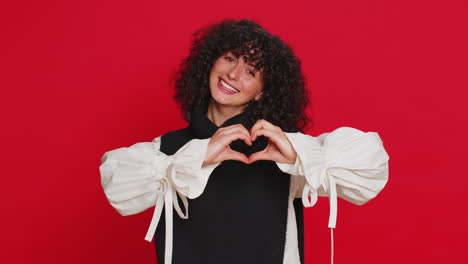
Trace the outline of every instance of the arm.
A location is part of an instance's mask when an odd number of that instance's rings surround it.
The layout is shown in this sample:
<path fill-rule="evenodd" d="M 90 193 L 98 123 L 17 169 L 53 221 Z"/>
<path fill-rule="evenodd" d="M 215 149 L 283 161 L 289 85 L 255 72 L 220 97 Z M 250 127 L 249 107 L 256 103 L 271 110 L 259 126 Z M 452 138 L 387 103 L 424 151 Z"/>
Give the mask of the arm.
<path fill-rule="evenodd" d="M 315 204 L 319 195 L 330 197 L 330 211 L 329 227 L 334 228 L 336 224 L 337 204 L 337 196 L 355 204 L 361 205 L 374 198 L 384 187 L 388 179 L 388 163 L 389 157 L 384 148 L 383 143 L 376 132 L 365 132 L 349 127 L 341 127 L 330 133 L 324 133 L 317 137 L 314 137 L 300 133 L 286 133 L 287 136 L 297 153 L 297 159 L 295 164 L 277 163 L 280 169 L 292 175 L 292 183 L 296 189 L 296 197 L 302 197 L 304 207 L 310 207 Z"/>
<path fill-rule="evenodd" d="M 155 205 L 154 212 L 145 240 L 151 241 L 161 216 L 163 206 L 165 206 L 166 230 L 165 258 L 167 263 L 171 263 L 172 249 L 172 220 L 173 214 L 172 205 L 181 218 L 188 219 L 188 202 L 186 197 L 193 199 L 199 196 L 203 191 L 207 183 L 210 173 L 221 163 L 215 163 L 203 166 L 209 139 L 194 139 L 188 142 L 173 155 L 166 155 L 160 151 L 160 136 L 151 142 L 141 142 L 128 147 L 121 148 L 106 152 L 102 158 L 102 163 L 100 167 L 101 183 L 107 198 L 111 205 L 122 215 L 129 215 L 139 213 Z M 185 207 L 185 214 L 182 212 L 176 196 L 178 193 Z"/>
<path fill-rule="evenodd" d="M 157 137 L 151 142 L 145 142 L 137 143 L 129 147 L 120 148 L 106 152 L 102 158 L 102 163 L 100 167 L 101 181 L 105 194 L 110 204 L 122 215 L 130 215 L 142 212 L 151 207 L 157 205 L 146 239 L 151 241 L 164 204 L 172 207 L 172 203 L 181 218 L 188 218 L 186 197 L 193 199 L 197 197 L 203 192 L 210 174 L 219 163 L 202 166 L 209 139 L 193 139 L 186 144 L 173 155 L 167 155 L 159 151 L 161 138 Z M 175 196 L 176 191 L 185 203 L 185 216 L 182 212 Z M 172 209 L 167 211 L 172 213 Z"/>

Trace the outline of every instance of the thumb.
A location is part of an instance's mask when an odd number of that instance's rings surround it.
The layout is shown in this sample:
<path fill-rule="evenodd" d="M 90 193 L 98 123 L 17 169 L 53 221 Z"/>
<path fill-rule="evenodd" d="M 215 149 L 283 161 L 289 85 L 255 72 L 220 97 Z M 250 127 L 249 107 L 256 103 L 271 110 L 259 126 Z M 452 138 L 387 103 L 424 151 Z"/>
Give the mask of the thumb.
<path fill-rule="evenodd" d="M 227 151 L 223 152 L 222 159 L 222 161 L 227 160 L 236 160 L 247 164 L 249 163 L 249 159 L 243 154 L 239 152 L 228 149 Z"/>
<path fill-rule="evenodd" d="M 267 151 L 266 149 L 259 152 L 253 153 L 255 154 L 250 155 L 248 159 L 249 163 L 252 163 L 258 160 L 271 160 L 271 156 Z"/>

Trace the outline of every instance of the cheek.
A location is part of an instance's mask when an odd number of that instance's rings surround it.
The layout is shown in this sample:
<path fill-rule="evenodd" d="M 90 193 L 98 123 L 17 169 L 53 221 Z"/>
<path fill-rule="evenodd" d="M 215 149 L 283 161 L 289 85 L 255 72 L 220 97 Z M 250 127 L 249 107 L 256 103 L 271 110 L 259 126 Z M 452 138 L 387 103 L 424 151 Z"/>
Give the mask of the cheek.
<path fill-rule="evenodd" d="M 259 81 L 255 80 L 250 80 L 252 81 L 247 82 L 245 87 L 247 87 L 247 88 L 250 92 L 254 94 L 259 92 L 261 91 L 263 87 L 261 83 Z"/>
<path fill-rule="evenodd" d="M 210 72 L 210 78 L 212 81 L 217 80 L 218 74 L 219 76 L 220 69 L 219 65 L 215 65 L 217 64 L 215 63 L 212 68 Z"/>
<path fill-rule="evenodd" d="M 217 72 L 222 71 L 226 66 L 226 64 L 222 61 L 224 60 L 219 59 L 213 64 L 212 71 Z"/>

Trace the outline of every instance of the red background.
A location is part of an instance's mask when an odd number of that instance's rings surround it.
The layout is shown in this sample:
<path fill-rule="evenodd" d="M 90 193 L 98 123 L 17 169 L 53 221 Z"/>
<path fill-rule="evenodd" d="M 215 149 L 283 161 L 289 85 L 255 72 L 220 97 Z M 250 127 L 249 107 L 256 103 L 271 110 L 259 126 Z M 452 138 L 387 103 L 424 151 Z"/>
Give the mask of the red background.
<path fill-rule="evenodd" d="M 0 52 L 1 120 L 2 124 L 1 169 L 2 178 L 1 263 L 155 263 L 154 246 L 143 239 L 151 217 L 152 209 L 138 215 L 122 217 L 108 203 L 101 188 L 99 171 L 100 159 L 105 151 L 152 139 L 166 132 L 186 126 L 173 101 L 169 80 L 182 58 L 187 55 L 192 31 L 226 17 L 254 19 L 268 30 L 290 44 L 302 63 L 312 97 L 310 113 L 316 124 L 307 134 L 315 136 L 343 126 L 378 132 L 390 157 L 390 180 L 379 196 L 361 207 L 339 200 L 339 212 L 335 240 L 336 263 L 468 263 L 466 240 L 468 234 L 466 130 L 468 38 L 467 1 L 371 1 L 292 1 L 273 3 L 269 1 L 87 1 L 19 1 L 7 0 L 0 3 L 1 48 Z M 306 210 L 306 263 L 329 263 L 328 199 L 322 197 L 315 207 Z"/>

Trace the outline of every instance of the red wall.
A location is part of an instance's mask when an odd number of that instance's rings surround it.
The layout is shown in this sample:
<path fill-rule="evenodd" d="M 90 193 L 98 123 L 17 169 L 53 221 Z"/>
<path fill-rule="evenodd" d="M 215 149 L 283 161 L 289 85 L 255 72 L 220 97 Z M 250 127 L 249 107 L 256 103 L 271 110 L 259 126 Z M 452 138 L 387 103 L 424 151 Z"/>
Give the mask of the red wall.
<path fill-rule="evenodd" d="M 336 263 L 468 263 L 465 239 L 468 235 L 468 220 L 466 190 L 468 183 L 467 134 L 467 28 L 467 1 L 372 1 L 302 1 L 272 4 L 268 1 L 121 1 L 19 1 L 7 0 L 0 3 L 0 68 L 2 143 L 1 148 L 2 200 L 1 234 L 2 240 L 1 263 L 156 263 L 153 245 L 143 240 L 153 210 L 134 216 L 121 217 L 108 203 L 103 193 L 98 169 L 102 154 L 109 150 L 143 141 L 149 141 L 165 132 L 186 126 L 171 98 L 172 91 L 168 83 L 180 60 L 187 54 L 192 32 L 202 26 L 228 16 L 236 18 L 253 18 L 271 32 L 280 36 L 291 45 L 301 60 L 313 98 L 310 111 L 316 125 L 308 133 L 315 136 L 345 126 L 379 133 L 390 156 L 390 181 L 378 197 L 361 207 L 340 200 L 335 242 Z M 329 263 L 328 199 L 322 198 L 315 207 L 306 210 L 306 264 Z"/>

